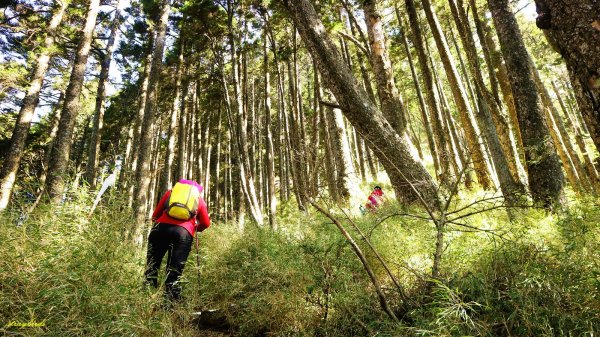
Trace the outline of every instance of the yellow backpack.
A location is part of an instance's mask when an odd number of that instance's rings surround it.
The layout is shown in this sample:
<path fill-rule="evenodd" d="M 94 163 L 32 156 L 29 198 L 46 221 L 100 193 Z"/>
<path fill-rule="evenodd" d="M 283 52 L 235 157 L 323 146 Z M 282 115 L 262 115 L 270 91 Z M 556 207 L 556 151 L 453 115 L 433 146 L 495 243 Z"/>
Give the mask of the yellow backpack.
<path fill-rule="evenodd" d="M 166 212 L 170 217 L 181 220 L 189 220 L 195 216 L 198 208 L 198 201 L 200 194 L 199 189 L 195 186 L 177 182 L 172 189 L 171 194 L 166 203 Z"/>

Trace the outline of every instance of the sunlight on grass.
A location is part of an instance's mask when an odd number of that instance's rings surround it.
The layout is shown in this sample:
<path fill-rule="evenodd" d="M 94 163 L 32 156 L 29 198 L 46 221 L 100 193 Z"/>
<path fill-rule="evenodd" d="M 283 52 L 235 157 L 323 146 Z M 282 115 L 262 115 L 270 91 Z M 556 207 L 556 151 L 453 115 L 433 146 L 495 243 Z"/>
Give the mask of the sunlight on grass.
<path fill-rule="evenodd" d="M 429 288 L 436 229 L 431 222 L 402 214 L 424 214 L 420 209 L 403 207 L 392 200 L 376 213 L 360 216 L 332 209 L 363 249 L 392 306 L 399 308 L 403 302 L 375 256 L 351 225 L 351 219 L 367 237 L 406 289 L 411 299 L 420 304 L 403 313 L 401 325 L 391 324 L 380 310 L 370 282 L 354 253 L 329 219 L 296 210 L 293 203 L 281 206 L 277 232 L 248 223 L 243 231 L 235 224 L 217 223 L 201 234 L 199 257 L 192 249 L 183 278 L 185 301 L 173 310 L 164 310 L 162 291 L 151 291 L 142 286 L 145 250 L 122 239 L 123 230 L 132 222 L 129 212 L 117 195 L 111 195 L 89 221 L 81 216 L 91 203 L 92 197 L 82 192 L 62 206 L 42 206 L 24 221 L 18 210 L 1 215 L 0 241 L 0 316 L 3 332 L 14 331 L 15 327 L 5 327 L 10 322 L 43 322 L 43 326 L 17 328 L 28 335 L 77 336 L 103 335 L 112 336 L 193 336 L 201 334 L 191 313 L 215 309 L 236 335 L 324 335 L 337 336 L 360 335 L 377 332 L 383 335 L 444 336 L 468 335 L 493 336 L 501 334 L 536 336 L 565 335 L 590 335 L 598 331 L 600 306 L 600 208 L 597 198 L 572 199 L 564 210 L 556 214 L 534 209 L 521 209 L 514 221 L 509 221 L 505 208 L 468 216 L 462 222 L 487 231 L 474 231 L 458 226 L 448 225 L 441 269 L 442 278 Z M 462 193 L 450 210 L 456 209 L 491 195 L 477 191 Z M 360 188 L 368 191 L 372 183 Z"/>

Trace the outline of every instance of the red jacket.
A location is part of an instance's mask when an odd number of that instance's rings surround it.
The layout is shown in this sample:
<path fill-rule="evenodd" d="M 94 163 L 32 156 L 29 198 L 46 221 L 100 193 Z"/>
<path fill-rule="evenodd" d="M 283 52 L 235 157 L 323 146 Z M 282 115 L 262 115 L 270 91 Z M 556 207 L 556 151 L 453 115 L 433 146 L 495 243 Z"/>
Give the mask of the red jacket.
<path fill-rule="evenodd" d="M 168 190 L 163 196 L 157 205 L 152 216 L 153 220 L 159 223 L 164 223 L 176 225 L 184 227 L 194 237 L 195 230 L 202 231 L 210 226 L 210 219 L 207 210 L 207 206 L 202 197 L 199 197 L 198 209 L 195 217 L 188 220 L 181 220 L 170 217 L 166 212 L 165 203 L 171 194 L 171 190 Z"/>
<path fill-rule="evenodd" d="M 378 206 L 378 205 L 382 200 L 383 196 L 383 192 L 380 190 L 374 190 L 370 195 L 368 198 L 369 202 L 374 206 Z"/>

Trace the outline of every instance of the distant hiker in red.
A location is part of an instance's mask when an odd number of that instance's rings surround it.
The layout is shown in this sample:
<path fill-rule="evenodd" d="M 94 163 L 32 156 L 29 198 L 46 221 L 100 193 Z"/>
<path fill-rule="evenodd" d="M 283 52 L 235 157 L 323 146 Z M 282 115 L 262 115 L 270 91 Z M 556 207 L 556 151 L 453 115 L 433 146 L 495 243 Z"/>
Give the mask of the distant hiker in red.
<path fill-rule="evenodd" d="M 152 229 L 148 238 L 147 267 L 145 274 L 146 281 L 154 287 L 158 288 L 158 274 L 164 254 L 168 252 L 167 273 L 165 284 L 165 292 L 168 299 L 179 300 L 181 296 L 181 286 L 178 284 L 191 248 L 195 232 L 204 230 L 210 226 L 210 220 L 205 202 L 200 194 L 204 188 L 196 182 L 182 179 L 170 190 L 165 193 L 157 205 L 152 217 L 156 224 Z"/>
<path fill-rule="evenodd" d="M 367 210 L 374 211 L 384 202 L 384 199 L 382 190 L 380 186 L 375 186 L 366 203 L 365 206 Z"/>

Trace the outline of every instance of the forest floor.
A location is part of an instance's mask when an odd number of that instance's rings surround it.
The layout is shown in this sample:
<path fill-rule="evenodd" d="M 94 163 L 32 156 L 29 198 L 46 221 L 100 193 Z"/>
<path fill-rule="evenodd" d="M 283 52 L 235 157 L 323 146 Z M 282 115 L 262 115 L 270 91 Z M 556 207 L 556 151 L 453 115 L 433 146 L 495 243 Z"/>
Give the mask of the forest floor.
<path fill-rule="evenodd" d="M 228 332 L 231 330 L 231 325 L 228 320 L 226 316 L 219 310 L 203 310 L 192 313 L 193 318 L 191 322 L 192 325 L 205 336 L 210 337 L 227 337 L 232 335 Z"/>

